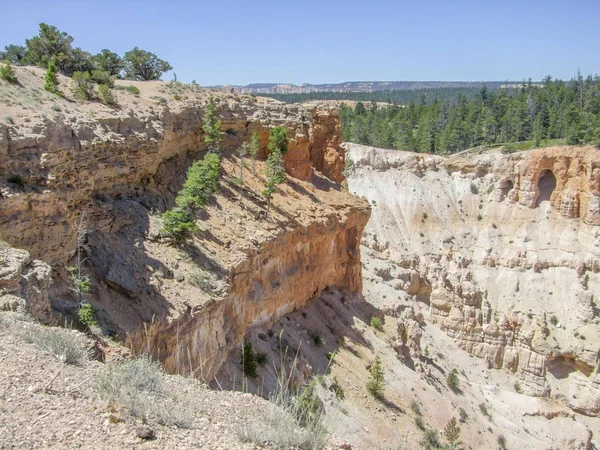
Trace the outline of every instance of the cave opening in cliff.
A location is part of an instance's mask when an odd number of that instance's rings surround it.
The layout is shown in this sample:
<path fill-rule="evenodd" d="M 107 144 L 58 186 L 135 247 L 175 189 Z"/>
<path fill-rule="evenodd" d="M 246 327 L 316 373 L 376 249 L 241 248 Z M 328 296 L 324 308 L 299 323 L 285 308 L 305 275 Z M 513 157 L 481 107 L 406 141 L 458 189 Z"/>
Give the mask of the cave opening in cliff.
<path fill-rule="evenodd" d="M 541 175 L 538 181 L 539 196 L 536 203 L 536 207 L 540 205 L 541 202 L 546 201 L 550 201 L 551 196 L 554 191 L 556 187 L 556 178 L 551 170 L 545 170 Z"/>
<path fill-rule="evenodd" d="M 509 180 L 504 180 L 501 185 L 501 196 L 500 201 L 503 201 L 508 195 L 510 191 L 514 188 L 514 184 L 513 181 Z"/>

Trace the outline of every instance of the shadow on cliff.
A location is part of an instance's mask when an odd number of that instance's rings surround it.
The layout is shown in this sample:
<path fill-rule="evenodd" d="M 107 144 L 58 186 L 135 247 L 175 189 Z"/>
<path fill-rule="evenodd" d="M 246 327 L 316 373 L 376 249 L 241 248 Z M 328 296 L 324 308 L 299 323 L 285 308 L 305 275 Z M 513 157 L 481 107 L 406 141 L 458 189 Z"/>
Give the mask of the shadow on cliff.
<path fill-rule="evenodd" d="M 253 351 L 267 362 L 257 370 L 258 377 L 249 379 L 247 389 L 251 392 L 266 396 L 275 389 L 282 364 L 290 375 L 291 384 L 298 388 L 310 375 L 327 374 L 336 362 L 336 357 L 343 349 L 366 362 L 371 360 L 371 355 L 374 351 L 370 342 L 365 336 L 365 329 L 373 316 L 381 316 L 381 311 L 363 298 L 361 294 L 343 291 L 333 288 L 327 288 L 305 307 L 284 316 L 271 327 L 259 327 L 249 330 L 245 339 L 252 344 Z M 242 389 L 241 349 L 234 350 L 211 384 L 215 388 L 238 390 Z M 397 408 L 394 404 L 389 406 L 393 408 Z"/>

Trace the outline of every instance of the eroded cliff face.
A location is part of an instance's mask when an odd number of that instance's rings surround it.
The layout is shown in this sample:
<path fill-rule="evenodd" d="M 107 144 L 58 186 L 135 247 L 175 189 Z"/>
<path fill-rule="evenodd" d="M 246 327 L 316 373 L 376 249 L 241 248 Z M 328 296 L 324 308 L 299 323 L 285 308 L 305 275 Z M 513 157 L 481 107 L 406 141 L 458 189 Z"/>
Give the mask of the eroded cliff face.
<path fill-rule="evenodd" d="M 598 149 L 590 147 L 559 147 L 504 155 L 498 151 L 447 157 L 381 150 L 349 144 L 347 154 L 352 163 L 348 181 L 351 192 L 367 197 L 373 206 L 372 218 L 366 229 L 363 244 L 366 289 L 384 309 L 402 311 L 411 308 L 428 313 L 425 320 L 434 322 L 468 352 L 486 360 L 490 368 L 504 369 L 516 375 L 524 392 L 533 395 L 551 395 L 576 411 L 597 415 L 600 411 L 600 391 L 597 347 L 600 337 L 597 299 L 600 292 L 600 231 L 598 219 L 599 184 Z"/>
<path fill-rule="evenodd" d="M 340 180 L 345 152 L 339 148 L 339 125 L 336 111 L 317 107 L 289 106 L 267 99 L 212 92 L 171 83 L 134 83 L 142 90 L 139 97 L 118 91 L 119 109 L 52 98 L 53 106 L 41 106 L 40 116 L 30 117 L 26 105 L 13 106 L 14 126 L 0 126 L 0 239 L 54 265 L 54 281 L 44 312 L 48 317 L 51 303 L 56 315 L 73 315 L 80 300 L 69 291 L 70 282 L 64 267 L 73 262 L 79 233 L 85 260 L 84 272 L 93 282 L 88 297 L 105 332 L 119 335 L 137 352 L 152 352 L 173 372 L 190 373 L 209 379 L 232 348 L 239 344 L 249 325 L 276 320 L 283 314 L 305 304 L 328 285 L 353 291 L 361 290 L 360 240 L 369 215 L 368 205 L 350 194 L 333 180 Z M 187 168 L 204 154 L 202 119 L 209 96 L 213 96 L 223 128 L 221 188 L 211 203 L 197 218 L 201 231 L 183 246 L 176 246 L 159 237 L 160 213 L 174 204 L 174 198 L 184 182 Z M 263 167 L 269 128 L 280 125 L 289 128 L 289 150 L 284 158 L 288 179 L 274 196 L 268 217 L 261 193 L 264 186 Z M 239 161 L 234 152 L 255 130 L 260 134 L 262 147 L 255 175 L 249 159 L 244 166 L 244 201 L 239 201 Z M 19 74 L 27 93 L 39 83 L 34 69 Z"/>
<path fill-rule="evenodd" d="M 101 223 L 104 212 L 99 204 L 105 197 L 126 196 L 148 192 L 164 196 L 167 180 L 157 180 L 156 175 L 166 163 L 177 166 L 176 170 L 185 171 L 191 160 L 198 159 L 206 148 L 201 127 L 205 106 L 211 92 L 194 88 L 183 97 L 169 90 L 167 83 L 140 83 L 141 93 L 138 98 L 118 92 L 118 102 L 123 105 L 120 109 L 112 109 L 99 104 L 73 106 L 48 94 L 54 105 L 31 120 L 25 104 L 15 112 L 16 105 L 8 109 L 15 118 L 14 126 L 0 125 L 0 238 L 49 262 L 63 264 L 72 256 L 75 245 L 75 223 L 81 212 L 96 216 Z M 289 150 L 284 159 L 287 173 L 299 180 L 310 180 L 314 166 L 334 181 L 341 181 L 345 153 L 340 148 L 339 119 L 335 110 L 312 107 L 289 106 L 268 99 L 219 94 L 215 98 L 224 132 L 223 149 L 231 153 L 256 130 L 261 137 L 261 157 L 266 157 L 269 128 L 280 125 L 288 127 L 290 137 Z M 28 72 L 20 70 L 21 79 L 30 92 L 39 81 Z M 176 101 L 152 95 L 158 88 L 163 95 L 181 99 Z M 7 181 L 16 177 L 23 183 L 23 188 Z M 156 97 L 166 101 L 157 103 Z"/>

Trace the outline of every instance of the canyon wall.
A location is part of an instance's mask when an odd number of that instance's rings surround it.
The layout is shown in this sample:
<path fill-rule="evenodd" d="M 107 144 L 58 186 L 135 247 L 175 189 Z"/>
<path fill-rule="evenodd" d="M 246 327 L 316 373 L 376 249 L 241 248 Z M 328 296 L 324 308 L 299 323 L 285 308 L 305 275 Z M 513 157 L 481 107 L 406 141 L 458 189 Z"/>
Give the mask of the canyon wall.
<path fill-rule="evenodd" d="M 121 337 L 136 353 L 148 352 L 161 359 L 169 371 L 191 373 L 209 380 L 230 351 L 240 343 L 249 326 L 271 322 L 306 303 L 328 286 L 361 291 L 360 239 L 369 216 L 369 206 L 339 186 L 344 159 L 337 111 L 317 106 L 290 106 L 268 99 L 212 92 L 175 83 L 135 83 L 141 90 L 139 97 L 115 91 L 120 109 L 52 97 L 40 102 L 35 93 L 39 80 L 33 69 L 18 74 L 26 89 L 20 95 L 24 100 L 10 111 L 16 118 L 11 126 L 0 125 L 0 239 L 11 246 L 21 248 L 52 265 L 53 285 L 48 268 L 43 312 L 32 299 L 29 310 L 46 322 L 74 315 L 81 299 L 74 296 L 65 266 L 73 263 L 79 240 L 84 259 L 83 273 L 91 279 L 92 289 L 83 299 L 92 304 L 104 333 Z M 221 188 L 209 205 L 197 215 L 200 232 L 181 246 L 160 237 L 160 213 L 174 204 L 174 200 L 185 179 L 186 169 L 206 152 L 202 129 L 205 106 L 212 95 L 224 133 L 222 145 Z M 270 214 L 265 213 L 263 168 L 270 127 L 287 126 L 290 139 L 284 162 L 289 177 L 273 196 Z M 244 187 L 237 183 L 241 168 L 235 151 L 256 130 L 261 138 L 256 174 L 248 158 L 243 167 Z M 28 94 L 39 104 L 39 114 L 33 116 L 26 104 Z M 28 255 L 20 266 L 31 265 Z"/>
<path fill-rule="evenodd" d="M 382 150 L 347 143 L 347 156 L 350 160 L 348 180 L 350 191 L 367 198 L 372 203 L 373 213 L 362 240 L 366 290 L 384 309 L 401 311 L 410 306 L 428 313 L 427 320 L 435 323 L 467 351 L 486 360 L 490 368 L 505 369 L 515 374 L 524 392 L 534 395 L 551 395 L 578 411 L 594 415 L 600 413 L 600 382 L 597 346 L 600 341 L 598 298 L 600 291 L 600 224 L 598 220 L 600 192 L 599 150 L 592 147 L 557 147 L 504 155 L 499 150 L 446 157 Z"/>

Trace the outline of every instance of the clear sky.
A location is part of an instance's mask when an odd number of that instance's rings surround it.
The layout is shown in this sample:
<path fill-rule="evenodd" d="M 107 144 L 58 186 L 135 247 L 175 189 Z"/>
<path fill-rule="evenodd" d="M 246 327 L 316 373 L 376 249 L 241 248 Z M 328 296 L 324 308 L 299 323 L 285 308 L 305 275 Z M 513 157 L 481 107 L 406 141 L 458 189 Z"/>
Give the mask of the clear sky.
<path fill-rule="evenodd" d="M 474 81 L 540 79 L 549 74 L 557 78 L 569 79 L 580 68 L 583 74 L 600 73 L 600 0 L 462 0 L 364 1 L 344 0 L 215 1 L 189 0 L 0 0 L 0 47 L 12 43 L 20 43 L 37 33 L 39 21 L 54 25 L 75 37 L 74 45 L 94 53 L 106 47 L 120 54 L 136 46 L 151 51 L 171 63 L 180 81 L 190 82 L 193 78 L 202 85 L 266 82 L 317 83 L 352 81 L 415 80 Z M 173 74 L 167 74 L 162 79 L 171 79 Z"/>

